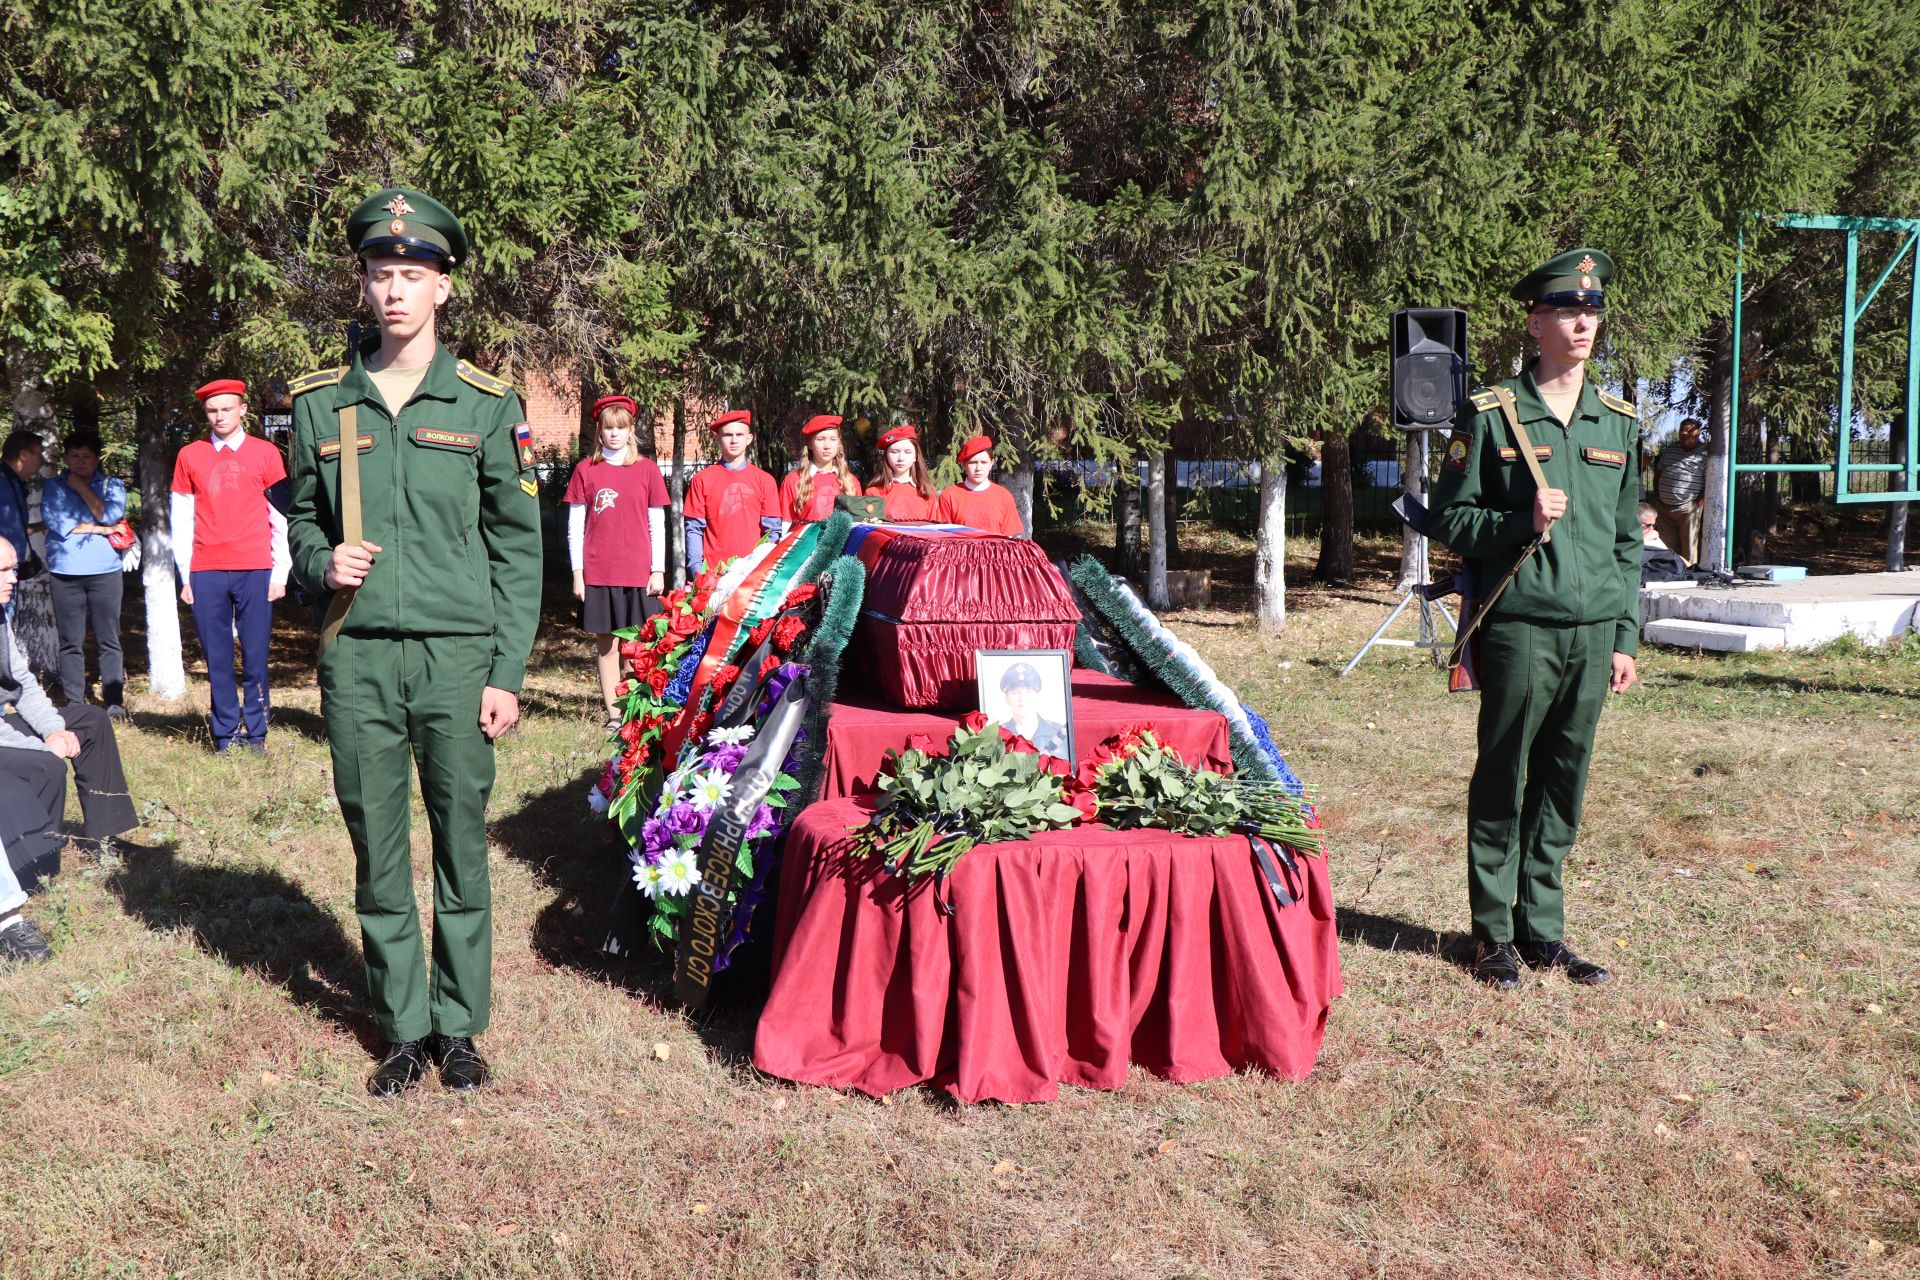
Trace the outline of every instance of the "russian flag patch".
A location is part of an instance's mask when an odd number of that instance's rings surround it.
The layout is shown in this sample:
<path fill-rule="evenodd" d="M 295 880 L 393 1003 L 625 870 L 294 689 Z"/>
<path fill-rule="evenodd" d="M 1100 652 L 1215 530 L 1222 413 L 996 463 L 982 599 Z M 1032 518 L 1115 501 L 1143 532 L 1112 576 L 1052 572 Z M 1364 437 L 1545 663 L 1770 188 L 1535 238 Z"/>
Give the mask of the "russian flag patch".
<path fill-rule="evenodd" d="M 519 464 L 522 469 L 534 466 L 534 458 L 531 429 L 529 423 L 523 422 L 512 427 Z"/>

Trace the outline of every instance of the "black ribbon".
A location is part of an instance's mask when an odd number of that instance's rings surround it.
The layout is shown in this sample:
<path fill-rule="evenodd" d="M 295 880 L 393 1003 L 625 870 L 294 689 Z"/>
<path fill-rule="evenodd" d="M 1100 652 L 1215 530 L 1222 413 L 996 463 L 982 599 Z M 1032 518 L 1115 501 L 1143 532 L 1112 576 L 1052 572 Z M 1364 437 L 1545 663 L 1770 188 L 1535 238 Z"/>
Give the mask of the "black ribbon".
<path fill-rule="evenodd" d="M 1262 875 L 1281 908 L 1292 906 L 1296 899 L 1281 874 L 1276 858 L 1281 862 L 1297 877 L 1299 873 L 1298 865 L 1283 844 L 1271 843 L 1259 835 L 1246 833 L 1250 848 Z"/>

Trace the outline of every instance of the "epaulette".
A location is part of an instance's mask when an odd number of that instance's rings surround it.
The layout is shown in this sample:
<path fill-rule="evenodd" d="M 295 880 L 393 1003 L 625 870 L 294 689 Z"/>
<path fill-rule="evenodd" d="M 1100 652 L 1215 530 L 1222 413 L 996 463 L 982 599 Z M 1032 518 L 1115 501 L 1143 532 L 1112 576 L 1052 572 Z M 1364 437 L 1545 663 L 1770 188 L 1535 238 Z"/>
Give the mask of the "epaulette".
<path fill-rule="evenodd" d="M 457 375 L 464 381 L 482 391 L 493 396 L 504 396 L 512 390 L 512 385 L 508 382 L 478 369 L 461 359 L 456 366 Z"/>
<path fill-rule="evenodd" d="M 335 385 L 342 381 L 349 370 L 348 366 L 340 366 L 335 368 L 316 371 L 302 376 L 289 383 L 289 394 L 296 397 L 304 393 L 323 387 Z"/>
<path fill-rule="evenodd" d="M 1637 405 L 1605 391 L 1599 391 L 1599 398 L 1606 407 L 1631 418 L 1637 418 Z"/>
<path fill-rule="evenodd" d="M 1499 403 L 1499 397 L 1497 392 L 1489 387 L 1472 393 L 1471 402 L 1476 410 L 1485 411 L 1497 408 Z"/>

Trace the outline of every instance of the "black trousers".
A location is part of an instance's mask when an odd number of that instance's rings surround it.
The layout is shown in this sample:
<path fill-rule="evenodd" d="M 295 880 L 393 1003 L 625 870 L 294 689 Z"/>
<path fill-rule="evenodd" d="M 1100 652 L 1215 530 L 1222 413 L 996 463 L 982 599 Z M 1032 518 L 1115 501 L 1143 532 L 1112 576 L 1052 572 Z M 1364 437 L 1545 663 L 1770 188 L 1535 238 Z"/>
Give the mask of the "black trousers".
<path fill-rule="evenodd" d="M 120 628 L 124 579 L 122 572 L 117 569 L 109 572 L 83 575 L 51 574 L 54 611 L 59 640 L 59 664 L 62 689 L 69 704 L 84 704 L 88 687 L 84 651 L 86 632 L 91 625 L 98 651 L 102 702 L 110 707 L 123 701 L 124 669 Z"/>
<path fill-rule="evenodd" d="M 101 840 L 132 830 L 140 824 L 129 793 L 111 721 L 103 708 L 72 703 L 60 711 L 61 717 L 79 740 L 82 750 L 71 762 L 83 813 L 83 835 L 88 839 Z M 0 773 L 24 784 L 34 794 L 52 829 L 58 832 L 64 812 L 68 762 L 48 751 L 0 747 Z M 30 735 L 34 731 L 17 714 L 4 717 L 13 728 Z"/>

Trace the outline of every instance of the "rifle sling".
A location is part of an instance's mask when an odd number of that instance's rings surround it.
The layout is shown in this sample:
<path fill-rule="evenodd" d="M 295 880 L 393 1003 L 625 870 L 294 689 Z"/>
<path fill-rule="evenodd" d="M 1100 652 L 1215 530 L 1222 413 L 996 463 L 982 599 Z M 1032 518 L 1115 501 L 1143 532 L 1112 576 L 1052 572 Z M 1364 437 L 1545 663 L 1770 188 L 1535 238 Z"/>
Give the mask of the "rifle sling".
<path fill-rule="evenodd" d="M 357 405 L 349 405 L 339 410 L 339 488 L 342 542 L 357 547 L 363 540 L 358 460 Z M 340 587 L 332 594 L 321 630 L 320 651 L 323 655 L 337 637 L 353 601 L 356 587 Z"/>
<path fill-rule="evenodd" d="M 1469 640 L 1525 564 L 1542 545 L 1550 540 L 1552 521 L 1547 528 L 1531 541 L 1507 573 L 1469 619 L 1465 619 L 1458 631 L 1446 665 L 1457 668 L 1463 657 Z M 1515 397 L 1508 387 L 1493 387 L 1493 391 L 1516 447 L 1539 491 L 1543 491 L 1550 487 L 1538 460 L 1530 437 L 1518 418 Z"/>

